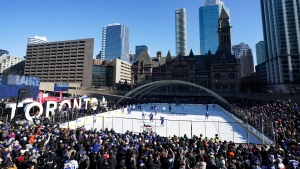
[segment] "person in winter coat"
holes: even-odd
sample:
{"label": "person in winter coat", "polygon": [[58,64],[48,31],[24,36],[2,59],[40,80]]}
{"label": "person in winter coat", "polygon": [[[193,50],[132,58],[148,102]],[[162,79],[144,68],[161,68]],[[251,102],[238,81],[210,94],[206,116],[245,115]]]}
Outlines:
{"label": "person in winter coat", "polygon": [[118,164],[117,163],[116,169],[126,169],[125,161],[125,157],[124,156]]}
{"label": "person in winter coat", "polygon": [[149,154],[148,158],[146,160],[146,165],[147,169],[154,169],[153,157],[152,154]]}
{"label": "person in winter coat", "polygon": [[206,169],[206,161],[205,163],[204,158],[201,158],[200,161],[199,160],[196,164],[197,167],[198,165],[199,169]]}
{"label": "person in winter coat", "polygon": [[78,162],[79,166],[79,169],[88,169],[90,165],[90,160],[86,154],[86,152],[85,151],[81,151],[80,153],[80,157]]}
{"label": "person in winter coat", "polygon": [[101,166],[101,169],[111,169],[110,164],[109,166],[108,160],[104,160],[104,161]]}
{"label": "person in winter coat", "polygon": [[[166,169],[173,169],[174,165],[175,154],[174,153],[172,150],[173,149],[168,149],[170,150],[165,153],[168,155],[165,162],[166,164]],[[171,154],[168,153],[171,152]]]}
{"label": "person in winter coat", "polygon": [[186,158],[183,154],[182,152],[180,155],[180,156],[176,161],[175,168],[178,168],[182,166],[182,164],[186,162]]}
{"label": "person in winter coat", "polygon": [[113,152],[112,151],[109,153],[108,164],[110,165],[110,169],[115,169],[117,165],[116,157],[115,156]]}
{"label": "person in winter coat", "polygon": [[218,169],[227,169],[225,162],[225,160],[223,160],[220,162],[220,166],[219,164]]}
{"label": "person in winter coat", "polygon": [[161,163],[159,158],[157,157],[155,157],[153,161],[154,165],[154,169],[161,169]]}

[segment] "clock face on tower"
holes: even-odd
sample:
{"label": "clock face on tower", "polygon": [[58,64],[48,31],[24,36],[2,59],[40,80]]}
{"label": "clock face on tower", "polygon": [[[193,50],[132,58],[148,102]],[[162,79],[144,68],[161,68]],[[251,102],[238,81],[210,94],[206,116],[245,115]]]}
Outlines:
{"label": "clock face on tower", "polygon": [[223,20],[221,23],[221,27],[227,27],[229,25],[228,22],[229,21]]}

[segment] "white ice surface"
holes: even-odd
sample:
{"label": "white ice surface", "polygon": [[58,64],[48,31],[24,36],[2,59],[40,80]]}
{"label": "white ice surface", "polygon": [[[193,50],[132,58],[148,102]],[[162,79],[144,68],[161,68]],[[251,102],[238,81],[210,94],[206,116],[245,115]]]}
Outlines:
{"label": "white ice surface", "polygon": [[[113,128],[118,133],[123,133],[129,130],[138,133],[142,131],[143,124],[151,125],[156,133],[162,136],[174,136],[172,135],[182,136],[185,134],[190,138],[193,134],[198,136],[201,134],[209,138],[214,138],[217,133],[222,141],[232,141],[236,143],[247,143],[247,129],[243,127],[224,112],[216,106],[214,109],[212,105],[209,105],[209,118],[205,120],[206,105],[183,105],[183,110],[180,104],[180,106],[171,105],[172,109],[170,114],[168,104],[155,104],[158,108],[158,112],[156,116],[154,116],[154,122],[150,124],[149,115],[152,111],[153,115],[155,110],[150,110],[150,104],[143,104],[142,107],[146,114],[145,119],[142,119],[142,112],[137,108],[130,113],[132,114],[122,114],[121,112],[109,115],[98,114],[95,118],[91,116],[84,119],[78,120],[74,127],[74,123],[69,125],[70,128],[73,128],[84,125],[86,129],[95,128],[99,129],[104,127],[109,129]],[[261,140],[249,132],[248,133],[249,143],[263,144]],[[164,127],[160,127],[160,119],[161,115],[165,118]],[[163,105],[166,109],[162,114],[162,109]],[[93,124],[93,118],[97,121]]]}

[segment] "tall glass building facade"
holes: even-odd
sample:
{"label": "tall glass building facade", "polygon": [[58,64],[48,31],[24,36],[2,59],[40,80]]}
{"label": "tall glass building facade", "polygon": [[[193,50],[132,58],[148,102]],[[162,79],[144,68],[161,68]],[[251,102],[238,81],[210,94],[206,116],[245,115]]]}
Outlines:
{"label": "tall glass building facade", "polygon": [[222,7],[222,5],[230,18],[230,12],[229,8],[225,7],[224,3],[222,1],[216,0],[205,0],[205,5],[199,8],[199,21],[200,41],[200,54],[202,55],[206,54],[210,50],[213,54],[217,51],[219,43],[218,35],[217,30],[218,32],[218,19],[219,19]]}
{"label": "tall glass building facade", "polygon": [[140,45],[135,47],[135,51],[134,60],[136,60],[138,56],[139,56],[141,52],[145,51],[148,52],[148,47],[145,45]]}
{"label": "tall glass building facade", "polygon": [[257,64],[260,64],[266,61],[265,45],[265,42],[264,41],[260,41],[255,45],[256,49],[256,54]]}
{"label": "tall glass building facade", "polygon": [[267,77],[268,84],[277,84],[273,86],[281,86],[280,90],[284,89],[284,84],[295,82],[300,82],[300,15],[300,0],[261,0],[261,4],[262,18],[266,55],[266,63]]}
{"label": "tall glass building facade", "polygon": [[125,61],[129,63],[130,62],[129,55],[129,30],[125,25],[121,25],[117,23],[118,24],[111,24],[107,26],[106,25],[105,34],[102,34],[102,38],[105,37],[105,40],[102,39],[102,44],[103,43],[105,43],[105,48],[104,52],[103,50],[101,51],[105,53],[105,59],[108,60],[113,60],[117,58],[121,60]]}
{"label": "tall glass building facade", "polygon": [[179,8],[181,9],[177,9],[175,13],[176,33],[176,55],[181,54],[182,56],[186,56],[188,55],[187,42],[187,28],[186,13],[186,9],[184,8]]}

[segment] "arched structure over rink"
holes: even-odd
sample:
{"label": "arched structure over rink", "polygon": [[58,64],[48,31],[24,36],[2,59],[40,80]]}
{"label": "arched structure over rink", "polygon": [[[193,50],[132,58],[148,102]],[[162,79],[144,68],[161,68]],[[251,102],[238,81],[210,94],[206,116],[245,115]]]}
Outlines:
{"label": "arched structure over rink", "polygon": [[159,87],[171,85],[184,85],[191,86],[197,88],[206,92],[215,98],[219,100],[228,105],[229,105],[229,102],[227,101],[222,97],[216,93],[200,85],[199,85],[189,82],[177,80],[161,80],[159,81],[151,82],[138,87],[132,90],[125,95],[120,99],[117,102],[117,104],[121,103],[126,98],[131,96],[131,99],[133,99],[137,97],[139,95],[138,99],[149,92]]}

